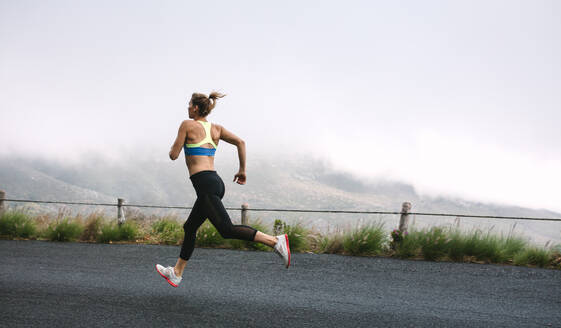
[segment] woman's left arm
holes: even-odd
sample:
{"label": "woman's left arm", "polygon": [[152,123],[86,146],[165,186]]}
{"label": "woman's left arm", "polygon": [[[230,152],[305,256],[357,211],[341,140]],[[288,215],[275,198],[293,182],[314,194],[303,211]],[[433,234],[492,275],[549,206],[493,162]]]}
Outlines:
{"label": "woman's left arm", "polygon": [[178,157],[185,142],[187,134],[187,121],[183,121],[180,126],[178,132],[178,134],[174,143],[171,148],[170,153],[169,151],[169,156],[171,160],[176,160]]}
{"label": "woman's left arm", "polygon": [[225,141],[236,146],[238,150],[239,164],[240,164],[238,173],[234,176],[234,181],[242,185],[246,183],[246,175],[245,171],[246,161],[246,149],[245,142],[240,138],[232,133],[221,126],[219,126],[220,130],[220,139]]}

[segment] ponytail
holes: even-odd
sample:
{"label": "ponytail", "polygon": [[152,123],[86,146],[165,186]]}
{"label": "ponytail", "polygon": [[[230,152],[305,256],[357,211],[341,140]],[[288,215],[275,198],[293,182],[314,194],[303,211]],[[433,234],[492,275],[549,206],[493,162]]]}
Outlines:
{"label": "ponytail", "polygon": [[225,96],[225,95],[215,91],[214,91],[209,94],[208,98],[206,95],[199,93],[193,93],[191,99],[193,106],[198,106],[200,116],[205,117],[209,114],[216,104],[216,100]]}
{"label": "ponytail", "polygon": [[211,92],[208,98],[209,100],[209,113],[214,108],[216,104],[216,100],[225,96],[225,95],[215,91],[214,91],[212,92]]}

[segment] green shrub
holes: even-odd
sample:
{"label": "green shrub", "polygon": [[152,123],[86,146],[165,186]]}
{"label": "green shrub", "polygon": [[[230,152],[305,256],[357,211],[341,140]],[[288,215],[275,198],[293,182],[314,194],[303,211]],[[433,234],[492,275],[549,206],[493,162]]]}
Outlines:
{"label": "green shrub", "polygon": [[448,253],[448,241],[447,237],[443,228],[438,227],[434,227],[429,230],[424,230],[420,232],[420,236],[419,240],[421,245],[421,253],[424,259],[432,261],[438,260]]}
{"label": "green shrub", "polygon": [[551,264],[554,268],[561,269],[561,244],[557,244],[557,245],[552,246],[550,251],[551,259]]}
{"label": "green shrub", "polygon": [[505,262],[507,258],[506,258],[503,246],[506,243],[499,237],[488,233],[485,237],[481,239],[482,246],[481,251],[476,257],[480,260],[488,261],[494,263],[501,263]]}
{"label": "green shrub", "polygon": [[120,240],[128,241],[132,241],[136,239],[138,235],[138,228],[136,224],[132,222],[128,221],[119,226],[119,234]]}
{"label": "green shrub", "polygon": [[101,228],[103,224],[104,217],[100,213],[95,213],[88,216],[84,225],[84,229],[80,238],[81,240],[88,241],[96,241],[101,233]]}
{"label": "green shrub", "polygon": [[247,249],[247,244],[248,242],[246,241],[234,239],[226,239],[226,244],[229,248],[239,250]]}
{"label": "green shrub", "polygon": [[7,211],[0,216],[0,235],[5,235],[11,237],[30,238],[36,235],[37,229],[34,221],[25,214],[25,213],[17,211]]}
{"label": "green shrub", "polygon": [[152,223],[152,233],[161,243],[174,245],[178,244],[182,241],[184,234],[183,227],[176,220],[165,218]]}
{"label": "green shrub", "polygon": [[101,232],[98,237],[98,242],[105,243],[116,241],[128,241],[135,240],[138,235],[138,228],[135,223],[127,221],[120,226],[114,222],[105,224],[101,227]]}
{"label": "green shrub", "polygon": [[521,252],[526,248],[528,247],[526,240],[520,237],[510,236],[504,241],[504,242],[502,246],[504,255],[507,260],[513,260],[516,254],[520,253]]}
{"label": "green shrub", "polygon": [[492,235],[490,232],[484,235],[477,231],[465,237],[465,254],[468,256],[474,256],[477,260],[486,261],[494,263],[505,263],[513,259],[516,254],[523,250],[527,243],[522,238],[510,235],[508,237]]}
{"label": "green shrub", "polygon": [[79,238],[82,233],[84,229],[80,223],[76,221],[70,221],[67,217],[57,222],[50,224],[46,231],[45,235],[49,240],[54,241],[62,241],[60,242],[69,241],[73,241]]}
{"label": "green shrub", "polygon": [[98,236],[98,237],[97,241],[103,243],[107,243],[111,241],[118,241],[119,239],[119,234],[118,225],[114,223],[107,223],[102,225],[101,232]]}
{"label": "green shrub", "polygon": [[477,258],[480,258],[484,252],[484,249],[482,241],[481,232],[477,230],[464,237],[464,251],[466,256],[473,256]]}
{"label": "green shrub", "polygon": [[466,255],[466,239],[464,235],[460,231],[456,230],[450,232],[448,239],[448,256],[452,261],[456,261],[463,262]]}
{"label": "green shrub", "polygon": [[[388,251],[389,234],[384,231],[382,223],[364,226],[348,232],[341,232],[325,235],[305,229],[300,223],[289,225],[281,220],[275,220],[272,235],[288,234],[292,252],[310,250],[332,254],[371,255],[383,253],[402,258],[416,257],[421,256],[428,260],[436,260],[446,258],[456,261],[463,261],[467,258],[496,263],[508,263],[544,267],[561,268],[561,245],[556,245],[550,249],[531,247],[523,237],[513,235],[512,231],[508,236],[499,236],[477,230],[467,233],[452,229],[436,227],[420,231],[410,230],[408,234],[396,234],[400,231],[394,230],[392,237],[392,250]],[[40,235],[54,241],[71,241],[79,238],[83,240],[105,242],[128,240],[135,240],[139,235],[139,230],[150,231],[146,238],[157,238],[158,242],[169,244],[179,244],[184,236],[183,227],[172,217],[150,217],[159,220],[148,226],[148,219],[143,226],[129,220],[120,226],[115,223],[104,223],[104,216],[98,213],[90,214],[85,221],[78,216],[71,220],[67,211],[61,211],[55,221],[53,217],[48,215],[38,215],[32,219],[25,212],[9,211],[0,215],[0,235],[15,238],[30,238]],[[206,220],[197,232],[196,245],[200,247],[219,247],[228,246],[235,249],[248,249],[270,251],[269,247],[259,243],[232,239],[225,240],[210,222]],[[265,226],[258,220],[249,224],[261,232],[270,234]]]}
{"label": "green shrub", "polygon": [[344,241],[344,236],[341,232],[329,235],[320,237],[319,246],[319,252],[323,253],[332,254],[342,254],[344,251],[343,243]]}
{"label": "green shrub", "polygon": [[306,229],[299,223],[292,225],[287,224],[281,220],[277,219],[274,223],[274,227],[273,232],[276,235],[287,234],[288,236],[290,248],[292,252],[306,251],[309,247],[309,236],[310,232]]}
{"label": "green shrub", "polygon": [[397,245],[395,255],[400,258],[409,258],[418,256],[421,245],[420,239],[421,235],[420,232],[414,230],[410,230],[407,235],[403,236],[403,238],[399,244]]}
{"label": "green shrub", "polygon": [[214,247],[219,246],[225,244],[225,240],[220,234],[211,222],[207,220],[201,225],[197,231],[197,234],[195,244],[198,247]]}
{"label": "green shrub", "polygon": [[443,251],[446,251],[449,258],[454,261],[463,261],[466,256],[473,256],[478,260],[496,263],[505,263],[513,259],[513,256],[525,248],[526,242],[520,237],[509,235],[508,237],[492,235],[490,232],[484,235],[480,231],[476,231],[466,234],[458,230],[446,230],[442,228],[432,228],[430,231],[423,234],[421,252],[426,259],[437,259],[444,256]]}
{"label": "green shrub", "polygon": [[551,260],[550,252],[542,248],[530,247],[515,255],[514,260],[514,264],[523,266],[528,265],[535,265],[541,267],[545,267],[549,265]]}
{"label": "green shrub", "polygon": [[382,252],[386,243],[388,242],[388,237],[383,228],[383,223],[380,223],[362,226],[348,233],[346,233],[343,239],[343,247],[345,252],[352,255],[374,255]]}

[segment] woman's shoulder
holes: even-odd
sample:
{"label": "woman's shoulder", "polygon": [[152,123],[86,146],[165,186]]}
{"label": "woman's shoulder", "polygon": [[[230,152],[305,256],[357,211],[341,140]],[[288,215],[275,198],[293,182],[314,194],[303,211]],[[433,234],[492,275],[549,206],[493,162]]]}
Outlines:
{"label": "woman's shoulder", "polygon": [[218,135],[218,137],[219,139],[222,132],[222,128],[223,129],[221,125],[213,122],[211,124],[211,128],[213,131],[213,133],[217,133]]}
{"label": "woman's shoulder", "polygon": [[190,119],[182,121],[181,125],[186,127],[187,128],[191,128],[196,126],[200,126],[200,123],[192,119]]}
{"label": "woman's shoulder", "polygon": [[[197,121],[192,119],[190,119],[182,121],[181,126],[188,129],[195,128],[196,126],[196,128],[200,127],[201,124]],[[211,122],[211,127],[213,130],[222,131],[223,127],[222,125],[217,123],[208,121],[210,124]]]}
{"label": "woman's shoulder", "polygon": [[211,125],[216,128],[220,129],[223,127],[219,124],[214,122],[211,122]]}

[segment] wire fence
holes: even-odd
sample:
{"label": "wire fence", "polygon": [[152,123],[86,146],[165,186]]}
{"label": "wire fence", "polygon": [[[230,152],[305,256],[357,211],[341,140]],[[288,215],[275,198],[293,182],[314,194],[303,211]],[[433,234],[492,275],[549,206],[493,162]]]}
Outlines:
{"label": "wire fence", "polygon": [[[10,199],[0,198],[0,201],[9,202],[31,203],[48,204],[74,205],[95,206],[114,206],[120,209],[126,207],[147,208],[170,209],[183,209],[188,210],[193,207],[181,206],[149,205],[143,204],[124,204],[123,202],[113,203],[72,202],[68,201],[50,201],[38,200],[16,199]],[[241,207],[226,207],[225,210],[235,210],[260,212],[280,212],[303,213],[321,213],[344,214],[369,214],[400,215],[405,213],[402,211],[364,211],[342,210],[324,210],[302,209],[284,209],[262,208],[250,208],[242,205]],[[516,220],[541,221],[556,221],[561,222],[561,218],[530,217],[510,216],[482,215],[463,214],[443,213],[406,212],[408,215],[449,217],[460,218],[478,218]]]}

